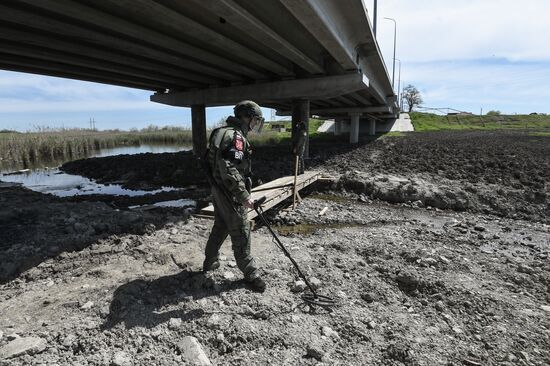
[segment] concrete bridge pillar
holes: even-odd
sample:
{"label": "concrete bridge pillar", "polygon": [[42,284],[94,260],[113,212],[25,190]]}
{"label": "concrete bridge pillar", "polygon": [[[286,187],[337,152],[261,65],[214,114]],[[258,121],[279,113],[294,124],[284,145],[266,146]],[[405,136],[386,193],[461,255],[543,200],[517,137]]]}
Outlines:
{"label": "concrete bridge pillar", "polygon": [[335,120],[334,131],[334,135],[337,136],[341,135],[343,126],[343,119],[341,118],[336,118]]}
{"label": "concrete bridge pillar", "polygon": [[291,138],[293,145],[293,147],[296,142],[297,134],[297,127],[300,122],[305,122],[307,134],[304,152],[304,158],[309,158],[309,128],[310,106],[310,100],[293,100],[292,103],[292,125]]}
{"label": "concrete bridge pillar", "polygon": [[360,114],[350,114],[351,119],[350,124],[350,142],[351,144],[355,144],[359,142],[359,126]]}
{"label": "concrete bridge pillar", "polygon": [[376,134],[376,120],[374,119],[370,119],[369,122],[368,131],[368,135],[373,136]]}
{"label": "concrete bridge pillar", "polygon": [[205,154],[207,146],[206,127],[206,110],[205,105],[193,105],[191,108],[192,130],[193,152],[196,157],[201,157]]}

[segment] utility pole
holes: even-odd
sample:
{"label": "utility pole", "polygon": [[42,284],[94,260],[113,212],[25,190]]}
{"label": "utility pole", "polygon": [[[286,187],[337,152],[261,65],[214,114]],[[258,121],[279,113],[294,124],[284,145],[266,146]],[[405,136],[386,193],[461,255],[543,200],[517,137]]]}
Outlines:
{"label": "utility pole", "polygon": [[392,88],[394,91],[395,92],[394,86],[395,76],[395,66],[396,46],[396,32],[397,24],[395,19],[387,17],[384,17],[384,19],[390,20],[394,22],[394,42],[393,61],[392,81]]}
{"label": "utility pole", "polygon": [[[398,92],[397,94],[398,98],[401,98],[401,61],[400,59],[396,59],[394,60],[399,62],[398,83]],[[400,104],[399,102],[398,105]]]}
{"label": "utility pole", "polygon": [[373,26],[374,36],[376,39],[377,31],[377,0],[374,0],[374,7]]}

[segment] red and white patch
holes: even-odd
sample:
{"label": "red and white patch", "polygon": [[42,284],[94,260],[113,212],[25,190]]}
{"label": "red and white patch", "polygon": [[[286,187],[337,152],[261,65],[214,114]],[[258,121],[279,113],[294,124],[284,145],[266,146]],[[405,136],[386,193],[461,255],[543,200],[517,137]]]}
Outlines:
{"label": "red and white patch", "polygon": [[236,136],[235,139],[234,143],[235,149],[239,151],[243,151],[244,149],[244,142],[241,136]]}

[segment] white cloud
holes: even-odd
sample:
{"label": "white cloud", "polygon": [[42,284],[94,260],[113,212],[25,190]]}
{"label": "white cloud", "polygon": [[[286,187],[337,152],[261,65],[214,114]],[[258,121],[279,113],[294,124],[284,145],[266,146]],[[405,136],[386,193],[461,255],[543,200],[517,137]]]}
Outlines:
{"label": "white cloud", "polygon": [[[547,18],[550,13],[550,1],[546,0],[417,0],[413,1],[397,0],[379,0],[378,25],[378,39],[388,64],[393,56],[393,23],[382,17],[391,17],[397,19],[397,57],[406,62],[444,60],[475,59],[496,57],[514,60],[550,60],[550,48],[546,47],[550,36],[550,23]],[[372,0],[365,0],[367,7],[372,11]]]}

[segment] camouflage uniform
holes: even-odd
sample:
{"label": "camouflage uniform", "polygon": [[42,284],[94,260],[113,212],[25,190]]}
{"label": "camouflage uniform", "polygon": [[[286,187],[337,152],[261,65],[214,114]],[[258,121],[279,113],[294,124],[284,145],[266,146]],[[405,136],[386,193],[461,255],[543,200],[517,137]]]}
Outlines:
{"label": "camouflage uniform", "polygon": [[258,269],[250,252],[250,224],[247,217],[247,210],[241,205],[250,198],[250,185],[246,183],[251,175],[251,149],[247,137],[248,130],[241,120],[235,117],[228,117],[227,126],[216,129],[211,134],[209,143],[208,162],[210,166],[212,175],[216,183],[212,188],[212,195],[215,217],[215,221],[205,249],[205,259],[203,267],[206,271],[218,261],[219,250],[226,237],[230,235],[234,254],[237,265],[248,281],[253,280],[259,277]]}

